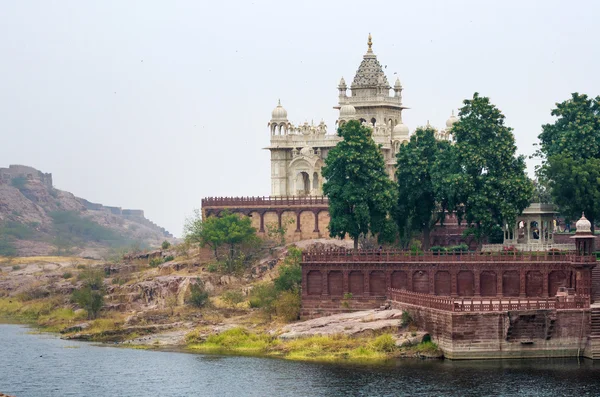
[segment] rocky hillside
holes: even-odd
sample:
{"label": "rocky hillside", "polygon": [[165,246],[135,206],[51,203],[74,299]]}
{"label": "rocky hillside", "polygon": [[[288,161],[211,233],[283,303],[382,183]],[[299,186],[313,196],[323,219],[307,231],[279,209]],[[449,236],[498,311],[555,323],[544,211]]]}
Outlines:
{"label": "rocky hillside", "polygon": [[54,188],[52,184],[52,176],[27,166],[12,165],[7,168],[0,168],[0,256],[24,256],[58,254],[74,254],[82,256],[100,257],[120,248],[135,245],[142,247],[154,247],[173,236],[164,229],[145,218],[142,210],[131,210],[97,204],[75,196],[71,193]]}

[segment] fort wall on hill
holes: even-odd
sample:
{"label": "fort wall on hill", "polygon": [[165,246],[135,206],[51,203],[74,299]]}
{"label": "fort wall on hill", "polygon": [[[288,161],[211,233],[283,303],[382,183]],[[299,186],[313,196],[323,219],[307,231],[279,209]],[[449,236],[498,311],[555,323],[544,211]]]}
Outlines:
{"label": "fort wall on hill", "polygon": [[11,184],[14,178],[24,178],[28,180],[35,180],[40,181],[44,185],[49,188],[53,187],[52,177],[52,173],[44,173],[31,167],[22,165],[9,165],[9,168],[0,168],[0,184]]}

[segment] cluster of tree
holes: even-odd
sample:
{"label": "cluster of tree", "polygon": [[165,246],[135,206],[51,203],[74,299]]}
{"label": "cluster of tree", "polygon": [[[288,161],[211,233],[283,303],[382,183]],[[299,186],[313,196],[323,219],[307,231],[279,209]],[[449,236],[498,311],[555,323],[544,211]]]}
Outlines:
{"label": "cluster of tree", "polygon": [[569,100],[556,104],[556,108],[551,111],[552,116],[558,117],[554,123],[542,125],[542,133],[538,136],[540,143],[536,156],[543,160],[542,165],[536,170],[538,178],[542,184],[547,187],[553,202],[558,205],[562,215],[572,219],[577,219],[583,210],[594,228],[594,222],[600,215],[600,96],[593,98],[574,92]]}
{"label": "cluster of tree", "polygon": [[[231,272],[242,269],[248,261],[248,256],[252,254],[258,245],[259,239],[256,234],[256,229],[252,227],[250,218],[226,211],[218,216],[207,217],[207,219],[202,219],[200,212],[196,210],[194,217],[187,219],[184,228],[184,232],[187,243],[198,243],[202,248],[207,246],[211,248],[217,261],[223,261],[226,272]],[[225,254],[221,253],[225,249]]]}
{"label": "cluster of tree", "polygon": [[349,234],[357,249],[359,237],[370,233],[378,236],[380,241],[408,240],[415,231],[423,233],[425,249],[429,249],[429,232],[435,224],[442,223],[449,212],[454,213],[469,226],[468,231],[480,242],[494,235],[505,223],[513,224],[519,214],[529,203],[533,193],[533,184],[526,174],[524,156],[516,156],[516,147],[512,129],[504,124],[504,116],[487,98],[475,93],[472,99],[465,100],[459,114],[460,118],[452,127],[453,142],[436,140],[434,129],[427,127],[417,129],[408,143],[398,148],[395,183],[388,177],[383,157],[378,146],[371,137],[371,129],[352,121],[339,128],[338,133],[344,140],[328,153],[323,172],[326,182],[323,189],[330,202],[330,235],[343,238]]}

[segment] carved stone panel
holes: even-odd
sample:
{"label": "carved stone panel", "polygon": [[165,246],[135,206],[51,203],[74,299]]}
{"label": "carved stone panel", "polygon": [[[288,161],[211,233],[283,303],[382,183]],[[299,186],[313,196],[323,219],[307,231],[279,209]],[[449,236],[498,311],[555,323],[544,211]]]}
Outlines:
{"label": "carved stone panel", "polygon": [[320,271],[316,270],[313,270],[307,273],[307,291],[308,295],[322,295],[322,275]]}
{"label": "carved stone panel", "polygon": [[457,275],[457,292],[459,296],[474,296],[474,277],[473,272],[469,271],[460,271]]}
{"label": "carved stone panel", "polygon": [[491,271],[483,271],[480,276],[480,280],[481,296],[497,296],[497,277],[495,272]]}
{"label": "carved stone panel", "polygon": [[435,295],[448,296],[451,294],[451,274],[447,271],[438,271],[435,275]]}
{"label": "carved stone panel", "polygon": [[386,295],[386,288],[385,273],[382,271],[371,271],[369,278],[369,289],[370,295],[379,296]]}
{"label": "carved stone panel", "polygon": [[526,277],[526,297],[541,297],[543,292],[543,282],[544,282],[542,273],[539,271],[528,271]]}
{"label": "carved stone panel", "polygon": [[343,275],[341,271],[331,271],[328,275],[328,286],[329,294],[333,296],[343,296]]}
{"label": "carved stone panel", "polygon": [[518,297],[520,293],[520,275],[518,271],[505,271],[502,276],[503,278],[503,295],[507,297]]}
{"label": "carved stone panel", "polygon": [[412,277],[413,283],[413,291],[416,292],[429,294],[429,276],[427,271],[418,270],[414,272]]}
{"label": "carved stone panel", "polygon": [[395,271],[392,273],[391,280],[391,284],[392,288],[397,289],[408,289],[408,281],[406,272],[402,271]]}
{"label": "carved stone panel", "polygon": [[362,296],[364,293],[364,279],[363,272],[359,271],[351,271],[349,275],[349,292],[354,296]]}

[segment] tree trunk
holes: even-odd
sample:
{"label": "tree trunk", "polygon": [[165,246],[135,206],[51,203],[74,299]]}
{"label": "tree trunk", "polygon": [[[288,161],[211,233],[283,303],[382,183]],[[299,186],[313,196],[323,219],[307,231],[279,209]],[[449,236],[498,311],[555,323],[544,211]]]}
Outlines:
{"label": "tree trunk", "polygon": [[354,251],[357,251],[358,250],[359,242],[359,237],[355,237],[354,240]]}
{"label": "tree trunk", "polygon": [[430,247],[430,234],[431,230],[429,225],[428,224],[423,227],[423,250],[425,251],[429,251]]}

